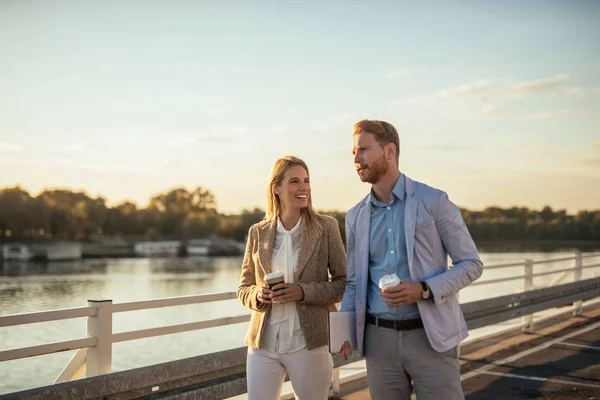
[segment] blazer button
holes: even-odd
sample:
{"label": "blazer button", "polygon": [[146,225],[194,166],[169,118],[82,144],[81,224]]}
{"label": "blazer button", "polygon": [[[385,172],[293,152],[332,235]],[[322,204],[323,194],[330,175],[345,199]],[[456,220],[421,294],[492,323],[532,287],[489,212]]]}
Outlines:
{"label": "blazer button", "polygon": [[303,304],[301,307],[301,310],[305,310],[306,308],[305,304],[304,306]]}

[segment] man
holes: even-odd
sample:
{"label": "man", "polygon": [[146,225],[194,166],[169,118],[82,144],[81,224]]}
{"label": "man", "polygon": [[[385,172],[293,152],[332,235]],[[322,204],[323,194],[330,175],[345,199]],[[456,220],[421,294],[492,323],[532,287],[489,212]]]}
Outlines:
{"label": "man", "polygon": [[[358,352],[366,357],[368,386],[373,400],[410,399],[413,383],[418,400],[465,399],[462,391],[457,346],[469,334],[457,298],[457,292],[479,278],[482,272],[482,264],[475,245],[461,216],[459,208],[450,201],[446,193],[411,179],[399,171],[399,138],[396,129],[386,121],[362,120],[354,125],[353,134],[354,163],[361,181],[371,183],[371,192],[346,214],[347,254],[347,285],[341,308],[342,311],[356,311],[357,344]],[[381,290],[378,285],[380,278],[394,272],[401,280],[397,286]],[[346,341],[338,355],[347,357],[353,351]],[[449,269],[447,263],[448,254],[454,266]]]}

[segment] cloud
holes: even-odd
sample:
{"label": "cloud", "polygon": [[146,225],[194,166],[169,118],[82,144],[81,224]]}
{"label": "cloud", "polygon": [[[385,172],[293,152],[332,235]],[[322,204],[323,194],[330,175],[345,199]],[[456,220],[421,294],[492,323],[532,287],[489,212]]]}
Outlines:
{"label": "cloud", "polygon": [[213,142],[225,142],[230,141],[230,138],[224,135],[212,134],[205,135],[195,134],[192,134],[173,138],[166,143],[171,147],[180,147],[184,146],[198,143]]}
{"label": "cloud", "polygon": [[597,157],[593,158],[582,159],[582,164],[588,166],[600,166],[600,157]]}
{"label": "cloud", "polygon": [[0,151],[10,152],[14,152],[22,150],[22,146],[18,144],[7,143],[5,142],[0,142]]}
{"label": "cloud", "polygon": [[67,150],[74,152],[80,152],[93,149],[97,148],[95,146],[85,142],[80,142],[67,146]]}
{"label": "cloud", "polygon": [[48,157],[36,161],[36,165],[52,165],[70,168],[70,169],[81,170],[99,174],[142,175],[151,175],[161,171],[171,169],[176,165],[174,161],[170,159],[162,160],[158,160],[152,164],[127,163],[94,161],[78,161],[65,157]]}
{"label": "cloud", "polygon": [[442,101],[459,99],[466,100],[484,100],[492,96],[520,96],[528,94],[535,94],[547,91],[563,86],[569,78],[569,74],[559,74],[554,77],[550,78],[511,83],[498,81],[482,80],[463,84],[405,100],[400,100],[399,103],[415,103],[419,104],[432,103]]}
{"label": "cloud", "polygon": [[572,97],[581,98],[585,97],[588,91],[584,88],[576,86],[573,87],[569,87],[565,89],[565,94]]}
{"label": "cloud", "polygon": [[571,77],[567,74],[559,74],[552,78],[541,79],[516,83],[506,86],[510,93],[517,94],[526,94],[537,93],[545,91],[559,87],[565,84],[565,82]]}
{"label": "cloud", "polygon": [[343,126],[347,125],[351,115],[345,114],[337,114],[325,120],[317,122],[313,125],[313,129],[319,131],[326,131]]}
{"label": "cloud", "polygon": [[428,145],[416,146],[417,149],[425,150],[438,151],[449,151],[447,150],[456,151],[472,151],[476,150],[478,151],[486,149],[486,148],[482,146],[473,145],[453,144],[450,143],[446,144],[442,144]]}
{"label": "cloud", "polygon": [[528,114],[525,115],[532,119],[545,119],[570,115],[576,113],[576,110],[568,109],[556,109],[554,110],[548,110],[540,111]]}
{"label": "cloud", "polygon": [[481,114],[486,115],[496,115],[507,114],[511,112],[512,110],[508,108],[491,104],[486,104],[482,106],[481,110]]}
{"label": "cloud", "polygon": [[575,110],[566,109],[533,111],[511,107],[505,105],[514,103],[513,99],[531,96],[538,96],[544,93],[560,93],[570,96],[580,95],[585,88],[573,87],[565,87],[569,78],[569,74],[558,74],[553,77],[541,79],[514,82],[485,79],[478,80],[428,93],[407,99],[393,100],[392,104],[402,107],[409,106],[415,106],[427,109],[428,114],[434,114],[438,117],[451,120],[467,121],[485,118],[507,117],[523,119],[544,119],[574,114]]}
{"label": "cloud", "polygon": [[402,78],[407,76],[411,74],[411,70],[407,68],[392,68],[387,70],[386,70],[384,74],[384,78],[389,79],[393,79]]}

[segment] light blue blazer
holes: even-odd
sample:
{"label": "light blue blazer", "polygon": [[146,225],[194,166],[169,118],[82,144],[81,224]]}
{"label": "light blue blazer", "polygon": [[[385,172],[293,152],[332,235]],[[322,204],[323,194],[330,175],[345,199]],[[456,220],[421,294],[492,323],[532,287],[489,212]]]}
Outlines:
{"label": "light blue blazer", "polygon": [[[405,227],[396,227],[405,231],[409,270],[413,281],[426,281],[430,286],[434,300],[421,300],[417,303],[428,339],[433,349],[439,352],[445,352],[457,345],[468,336],[466,324],[457,298],[458,291],[482,276],[483,266],[476,247],[461,216],[459,208],[449,200],[447,194],[442,191],[405,177],[406,193],[405,218]],[[347,263],[347,284],[340,311],[356,311],[357,345],[359,354],[364,356],[364,340],[369,258],[369,241],[371,204],[367,196],[346,213]],[[452,260],[453,268],[448,267],[448,254]]]}

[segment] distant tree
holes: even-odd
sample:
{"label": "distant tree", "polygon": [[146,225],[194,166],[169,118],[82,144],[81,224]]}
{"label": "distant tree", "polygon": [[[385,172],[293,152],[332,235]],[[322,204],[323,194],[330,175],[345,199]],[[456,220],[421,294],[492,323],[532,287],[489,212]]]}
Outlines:
{"label": "distant tree", "polygon": [[[0,240],[5,241],[23,240],[32,241],[48,238],[89,238],[93,236],[120,236],[145,237],[149,240],[207,237],[215,234],[241,241],[245,240],[249,227],[263,219],[265,214],[264,210],[257,208],[227,215],[218,212],[215,197],[209,190],[199,187],[191,191],[181,187],[168,190],[152,196],[146,208],[138,208],[133,202],[124,202],[113,207],[108,207],[103,197],[92,198],[84,192],[78,192],[62,189],[46,189],[34,197],[18,186],[0,189]],[[554,211],[549,205],[538,211],[522,207],[501,208],[496,206],[491,206],[481,210],[460,209],[474,240],[600,240],[600,210],[587,210],[570,216],[564,209]],[[320,211],[337,219],[342,238],[345,242],[345,211]]]}

